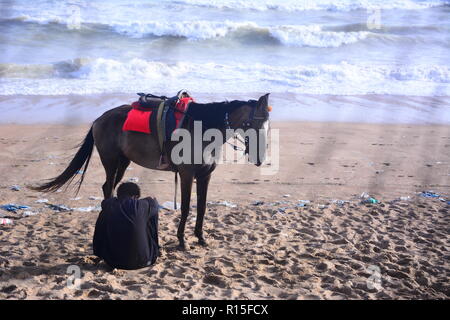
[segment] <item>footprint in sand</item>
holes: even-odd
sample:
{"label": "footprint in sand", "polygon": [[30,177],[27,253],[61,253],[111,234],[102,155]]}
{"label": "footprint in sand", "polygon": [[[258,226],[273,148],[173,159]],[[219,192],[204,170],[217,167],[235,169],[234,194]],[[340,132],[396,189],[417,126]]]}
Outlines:
{"label": "footprint in sand", "polygon": [[227,281],[222,277],[212,274],[210,275],[206,275],[203,280],[204,283],[216,286],[222,288],[224,288],[228,286]]}

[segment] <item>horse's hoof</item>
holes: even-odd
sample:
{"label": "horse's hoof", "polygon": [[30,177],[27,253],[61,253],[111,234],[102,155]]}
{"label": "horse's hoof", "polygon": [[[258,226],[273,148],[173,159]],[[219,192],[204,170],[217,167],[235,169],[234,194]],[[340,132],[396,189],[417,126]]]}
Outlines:
{"label": "horse's hoof", "polygon": [[198,242],[199,245],[204,247],[208,247],[208,245],[204,239],[199,239]]}

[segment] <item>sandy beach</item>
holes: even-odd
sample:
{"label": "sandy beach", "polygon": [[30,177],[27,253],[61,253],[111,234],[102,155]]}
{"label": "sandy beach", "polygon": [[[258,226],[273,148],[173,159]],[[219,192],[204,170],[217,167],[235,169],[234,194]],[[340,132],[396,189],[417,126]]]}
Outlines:
{"label": "sandy beach", "polygon": [[[449,125],[373,124],[318,122],[272,122],[272,128],[280,131],[280,169],[275,175],[261,175],[260,169],[251,165],[220,165],[212,177],[204,229],[209,248],[198,247],[193,232],[195,220],[195,207],[192,211],[185,231],[189,248],[185,253],[177,250],[176,230],[180,214],[171,210],[160,209],[160,239],[163,253],[154,266],[134,271],[111,270],[92,254],[92,238],[102,194],[101,187],[104,181],[104,171],[95,151],[81,191],[76,198],[72,189],[52,194],[41,194],[27,189],[27,185],[41,182],[60,173],[72,158],[77,145],[84,137],[90,125],[1,124],[0,129],[0,205],[13,204],[30,206],[15,213],[0,210],[0,218],[13,219],[13,225],[0,225],[0,299],[415,299],[450,299],[449,187],[450,183],[450,129]],[[153,171],[131,164],[123,179],[137,178],[143,195],[157,196],[158,202],[173,201],[173,174]],[[79,268],[81,276],[78,289],[68,286],[70,265]],[[376,199],[377,203],[361,203],[363,192]],[[55,211],[48,204],[67,206],[70,211]],[[437,197],[424,197],[421,192],[431,190]]]}

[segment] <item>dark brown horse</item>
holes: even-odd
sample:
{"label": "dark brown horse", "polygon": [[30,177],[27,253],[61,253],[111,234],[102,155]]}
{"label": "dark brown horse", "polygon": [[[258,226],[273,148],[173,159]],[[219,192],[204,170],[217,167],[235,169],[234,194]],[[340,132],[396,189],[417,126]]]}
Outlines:
{"label": "dark brown horse", "polygon": [[[44,184],[33,188],[39,191],[55,191],[73,180],[79,170],[84,168],[78,187],[79,190],[87,169],[94,145],[96,146],[106,173],[106,180],[102,187],[105,199],[112,197],[114,189],[123,177],[125,171],[131,161],[146,168],[157,170],[160,159],[160,151],[158,141],[154,135],[130,131],[122,131],[122,127],[131,108],[131,105],[123,105],[106,112],[95,120],[82,144],[67,168],[59,176]],[[249,161],[259,166],[264,160],[266,150],[260,150],[260,146],[264,144],[259,140],[267,138],[267,124],[269,116],[268,107],[268,93],[257,100],[224,102],[203,104],[192,102],[186,114],[182,127],[192,133],[194,132],[194,121],[201,121],[202,133],[209,129],[219,129],[223,137],[222,144],[226,142],[227,137],[225,131],[229,129],[254,129],[264,134],[257,134],[257,149],[256,156],[249,157]],[[201,163],[193,161],[196,152],[192,152],[192,159],[183,163],[171,166],[173,170],[179,173],[181,181],[181,218],[177,234],[180,248],[185,249],[184,232],[190,206],[191,191],[194,179],[196,179],[197,191],[197,217],[195,229],[195,234],[200,244],[206,246],[202,231],[203,222],[206,206],[207,190],[211,175],[217,164],[206,162],[202,159]],[[199,150],[203,152],[207,144],[202,140],[200,150],[194,146],[196,142],[192,138],[192,150]],[[177,142],[169,141],[167,148],[169,154]],[[248,145],[245,152],[248,153]]]}

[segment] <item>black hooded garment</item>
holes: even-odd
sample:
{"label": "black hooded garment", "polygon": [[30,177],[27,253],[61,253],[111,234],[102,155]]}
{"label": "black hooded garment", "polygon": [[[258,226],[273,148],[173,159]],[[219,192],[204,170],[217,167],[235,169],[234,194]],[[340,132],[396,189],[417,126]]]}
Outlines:
{"label": "black hooded garment", "polygon": [[136,269],[148,266],[155,262],[159,253],[158,236],[158,204],[156,200],[149,197],[144,199],[137,200],[130,198],[120,200],[114,197],[102,201],[102,209],[96,223],[93,241],[93,250],[95,255],[103,259],[109,265],[114,268],[125,269]]}

